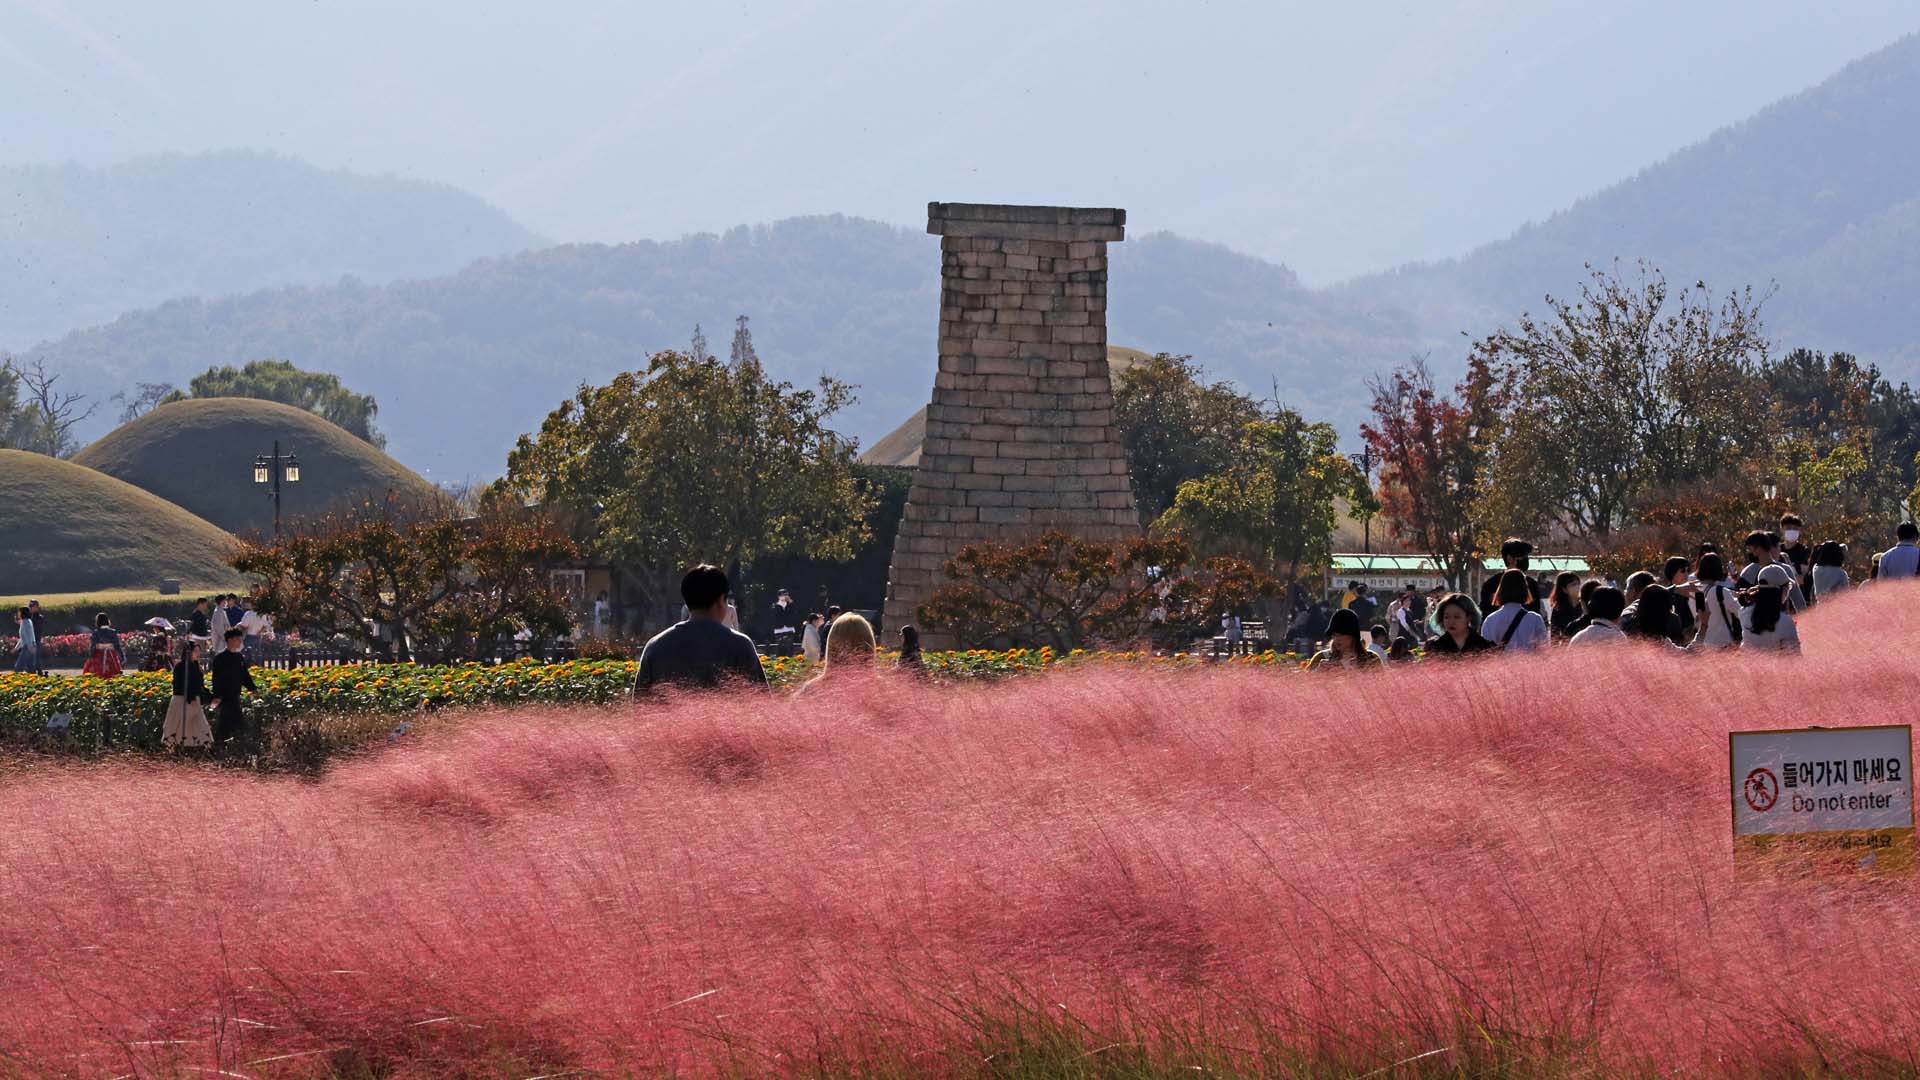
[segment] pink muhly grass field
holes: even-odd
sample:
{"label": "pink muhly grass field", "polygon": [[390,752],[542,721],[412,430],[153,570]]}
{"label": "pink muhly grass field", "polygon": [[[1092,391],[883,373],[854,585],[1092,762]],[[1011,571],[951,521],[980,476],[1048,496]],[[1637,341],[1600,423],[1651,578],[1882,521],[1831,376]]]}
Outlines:
{"label": "pink muhly grass field", "polygon": [[1725,733],[1738,728],[1906,722],[1920,693],[1920,593],[1885,587],[1832,602],[1804,619],[1802,659],[1668,657],[1641,650],[1396,670],[1372,677],[1104,669],[953,689],[890,680],[785,697],[688,698],[668,708],[497,712],[349,763],[313,783],[162,763],[38,766],[0,781],[0,1075],[488,1074],[581,1067],[619,1071],[969,1073],[1045,1058],[1059,1074],[1105,1068],[1355,1074],[1406,1063],[1396,1075],[1497,1071],[1913,1073],[1920,1045],[1920,891],[1913,882],[1733,881]]}

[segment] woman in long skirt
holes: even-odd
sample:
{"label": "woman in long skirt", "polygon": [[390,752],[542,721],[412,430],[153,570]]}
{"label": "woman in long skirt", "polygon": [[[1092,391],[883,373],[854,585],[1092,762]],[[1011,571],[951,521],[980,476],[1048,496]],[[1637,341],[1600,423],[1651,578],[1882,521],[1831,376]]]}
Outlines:
{"label": "woman in long skirt", "polygon": [[111,627],[109,615],[103,612],[97,615],[95,628],[92,632],[92,648],[91,653],[83,668],[83,674],[101,678],[114,678],[122,673],[124,666],[124,657],[120,635]]}
{"label": "woman in long skirt", "polygon": [[183,646],[182,659],[173,669],[173,692],[163,726],[162,744],[170,749],[180,747],[196,748],[209,746],[212,741],[211,730],[202,706],[207,696],[203,672],[199,663],[199,643],[188,639]]}

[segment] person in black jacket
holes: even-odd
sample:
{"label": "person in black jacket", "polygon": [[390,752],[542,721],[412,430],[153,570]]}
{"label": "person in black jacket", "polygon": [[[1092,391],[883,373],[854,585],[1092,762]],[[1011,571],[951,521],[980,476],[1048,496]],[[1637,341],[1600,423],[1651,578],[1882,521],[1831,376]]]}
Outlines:
{"label": "person in black jacket", "polygon": [[217,713],[214,732],[214,744],[217,750],[231,746],[234,740],[246,735],[246,723],[242,707],[241,692],[256,690],[244,651],[244,631],[235,627],[225,632],[225,649],[214,658],[210,665],[212,705]]}
{"label": "person in black jacket", "polygon": [[[1509,537],[1502,543],[1501,554],[1505,569],[1517,569],[1525,572],[1529,570],[1530,557],[1534,547],[1531,543],[1518,537]],[[1479,607],[1481,611],[1490,612],[1499,607],[1494,601],[1501,574],[1492,574],[1486,578],[1481,587]],[[1545,619],[1547,614],[1542,603],[1541,594],[1532,576],[1528,573],[1529,596],[1524,606]]]}

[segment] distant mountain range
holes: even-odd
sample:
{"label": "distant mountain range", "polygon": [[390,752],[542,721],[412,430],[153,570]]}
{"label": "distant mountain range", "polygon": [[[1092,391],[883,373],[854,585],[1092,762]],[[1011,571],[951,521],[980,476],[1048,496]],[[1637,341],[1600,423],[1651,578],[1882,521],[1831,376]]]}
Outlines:
{"label": "distant mountain range", "polygon": [[[1443,375],[1458,365],[1465,333],[1477,336],[1580,286],[1584,264],[1648,258],[1677,282],[1778,290],[1766,309],[1770,330],[1781,345],[1854,350],[1900,379],[1920,375],[1920,139],[1920,36],[1857,61],[1830,79],[1504,240],[1448,262],[1412,266],[1321,290],[1306,289],[1286,267],[1168,234],[1140,233],[1112,249],[1110,340],[1119,346],[1193,353],[1212,371],[1352,430],[1365,411],[1367,376],[1423,352]],[[832,215],[660,243],[567,246],[482,259],[454,273],[381,285],[360,280],[270,289],[214,299],[175,299],[31,349],[93,387],[185,378],[209,366],[272,356],[341,375],[351,387],[378,395],[392,455],[437,479],[497,473],[509,445],[578,385],[640,364],[649,352],[686,344],[697,321],[723,355],[734,315],[748,314],[760,355],[777,375],[804,383],[825,371],[860,385],[860,400],[841,424],[871,442],[924,406],[932,379],[938,266],[936,241],[916,230]],[[524,232],[438,187],[430,190],[496,225],[473,243],[496,253],[512,250]],[[252,265],[253,283],[300,279]]]}
{"label": "distant mountain range", "polygon": [[[699,322],[713,350],[724,356],[736,314],[748,314],[758,353],[775,375],[807,384],[826,372],[859,385],[859,401],[840,421],[844,430],[870,442],[925,404],[932,384],[939,273],[938,241],[923,233],[845,217],[820,217],[662,243],[566,246],[476,263],[456,275],[377,286],[354,283],[269,290],[214,300],[178,299],[31,350],[89,385],[113,387],[140,380],[180,382],[210,365],[269,356],[340,375],[352,388],[377,394],[390,454],[436,478],[489,475],[501,468],[511,444],[579,385],[639,366],[656,350],[686,346]],[[1411,323],[1304,289],[1286,269],[1215,247],[1160,233],[1114,246],[1111,340],[1144,348],[1189,351],[1207,358],[1214,371],[1266,390],[1277,377],[1284,397],[1315,414],[1337,413],[1357,399],[1365,373],[1404,355],[1413,343]]]}
{"label": "distant mountain range", "polygon": [[446,273],[480,258],[543,246],[544,241],[477,197],[444,185],[324,170],[291,158],[247,151],[143,157],[101,169],[69,165],[0,168],[0,346],[15,348],[183,295],[216,295],[280,285],[331,283],[346,275],[374,283]]}
{"label": "distant mountain range", "polygon": [[1782,343],[1855,351],[1908,378],[1920,374],[1920,137],[1920,36],[1910,36],[1849,65],[1817,87],[1780,101],[1541,222],[1454,260],[1406,267],[1339,286],[1332,292],[1411,312],[1431,341],[1444,342],[1455,330],[1484,333],[1523,310],[1540,310],[1542,295],[1577,292],[1583,265],[1647,259],[1677,282],[1705,281],[1718,292],[1749,284],[1758,292],[1778,286],[1765,311],[1769,331]]}

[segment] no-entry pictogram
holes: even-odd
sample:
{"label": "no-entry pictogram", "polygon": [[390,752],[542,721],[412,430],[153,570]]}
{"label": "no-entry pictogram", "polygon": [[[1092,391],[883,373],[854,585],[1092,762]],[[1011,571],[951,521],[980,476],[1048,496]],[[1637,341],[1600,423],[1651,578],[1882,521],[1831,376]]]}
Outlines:
{"label": "no-entry pictogram", "polygon": [[1758,812],[1767,812],[1777,803],[1779,788],[1778,781],[1773,772],[1765,768],[1758,768],[1749,773],[1744,784],[1743,793],[1746,801],[1751,808]]}

